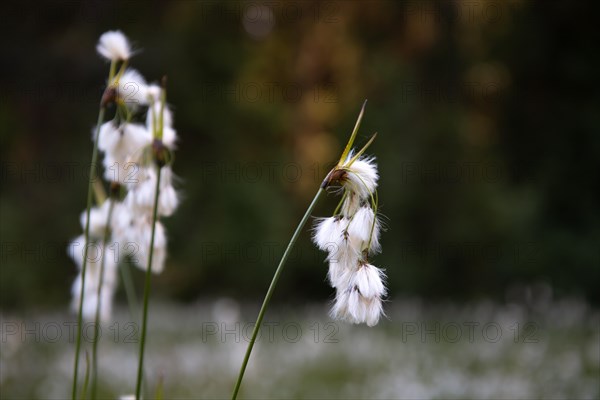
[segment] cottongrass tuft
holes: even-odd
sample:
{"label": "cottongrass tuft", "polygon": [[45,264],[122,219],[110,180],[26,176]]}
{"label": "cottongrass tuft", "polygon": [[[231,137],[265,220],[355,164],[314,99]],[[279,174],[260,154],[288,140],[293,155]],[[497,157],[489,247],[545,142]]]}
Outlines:
{"label": "cottongrass tuft", "polygon": [[106,59],[110,61],[126,61],[132,56],[131,47],[128,39],[122,32],[117,30],[118,31],[109,31],[102,34],[96,47],[97,52]]}
{"label": "cottongrass tuft", "polygon": [[[101,243],[108,223],[110,239],[108,248],[115,248],[110,257],[106,257],[102,250],[95,260],[88,257],[90,282],[85,284],[83,315],[85,319],[94,319],[93,304],[97,304],[97,297],[100,265],[104,256],[105,280],[106,288],[102,288],[101,314],[103,322],[110,318],[111,303],[117,284],[115,268],[128,257],[139,268],[145,270],[149,254],[153,205],[157,176],[156,167],[146,156],[153,143],[158,124],[162,120],[163,141],[169,150],[174,150],[177,139],[177,132],[172,126],[172,113],[162,99],[162,88],[155,84],[148,84],[140,72],[132,68],[126,68],[115,75],[109,82],[118,89],[113,100],[117,108],[115,118],[102,124],[98,132],[97,145],[103,156],[104,179],[119,188],[120,194],[90,210],[90,245],[104,250]],[[101,35],[97,48],[99,53],[110,60],[127,60],[131,54],[129,40],[119,31],[111,31]],[[158,213],[159,218],[173,215],[179,204],[179,195],[173,185],[174,174],[169,165],[162,167]],[[167,240],[164,226],[157,222],[153,251],[152,272],[162,273],[167,255]],[[70,253],[77,264],[81,265],[81,253],[85,240],[79,237],[81,244]],[[132,117],[141,112],[140,106],[146,106],[146,124],[131,122]],[[75,289],[82,283],[80,274],[73,284],[73,305],[76,310],[80,297]],[[86,220],[84,211],[81,218],[83,230]],[[108,221],[109,209],[112,204],[112,219]],[[160,110],[164,113],[160,119]]]}
{"label": "cottongrass tuft", "polygon": [[[338,183],[343,194],[341,204],[332,217],[316,219],[312,239],[318,248],[327,252],[327,260],[329,264],[328,279],[332,287],[336,289],[335,299],[330,313],[333,318],[356,324],[365,323],[369,326],[375,326],[383,313],[382,302],[387,293],[384,283],[386,277],[384,271],[369,263],[369,257],[381,252],[380,237],[381,225],[377,215],[377,188],[379,177],[375,158],[361,155],[370,143],[357,153],[348,149],[348,153],[329,174],[324,183],[325,188]],[[356,131],[360,122],[359,116]]]}
{"label": "cottongrass tuft", "polygon": [[[167,253],[167,236],[159,218],[172,215],[179,204],[179,196],[173,185],[174,176],[170,164],[178,135],[172,126],[173,116],[166,103],[165,79],[162,86],[148,83],[141,73],[127,66],[132,53],[129,41],[120,31],[108,31],[101,36],[96,47],[99,54],[111,62],[106,89],[101,98],[97,124],[92,136],[93,148],[86,210],[81,218],[84,232],[69,248],[69,254],[80,269],[73,285],[73,307],[78,314],[78,328],[73,375],[72,400],[77,398],[79,356],[81,347],[82,319],[95,320],[96,327],[93,340],[91,399],[95,399],[97,391],[99,325],[111,318],[112,302],[117,286],[117,269],[127,258],[146,272],[136,398],[140,399],[142,378],[144,345],[146,332],[150,274],[163,272]],[[103,182],[93,180],[99,150],[102,154],[103,176],[110,186],[110,196],[107,201]],[[128,273],[123,269],[126,292],[133,311],[135,297]],[[105,114],[114,109],[114,118],[105,123]],[[145,114],[146,124],[135,123],[138,117]],[[87,373],[82,397],[87,396]],[[96,194],[96,207],[92,207],[92,194]]]}

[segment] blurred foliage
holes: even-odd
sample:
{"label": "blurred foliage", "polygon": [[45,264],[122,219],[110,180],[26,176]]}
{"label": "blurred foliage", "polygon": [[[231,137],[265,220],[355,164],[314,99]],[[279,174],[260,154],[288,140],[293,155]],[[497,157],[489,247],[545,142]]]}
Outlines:
{"label": "blurred foliage", "polygon": [[[381,175],[380,200],[388,227],[382,238],[384,253],[373,261],[388,270],[391,298],[412,294],[445,298],[502,297],[512,284],[546,281],[559,293],[580,294],[597,303],[600,283],[600,184],[600,154],[598,76],[600,64],[596,23],[582,1],[482,2],[411,2],[393,1],[351,2],[228,2],[174,1],[170,2],[110,1],[9,3],[2,4],[3,21],[0,125],[2,172],[0,201],[2,256],[0,300],[3,308],[66,304],[76,266],[66,257],[65,244],[80,233],[79,214],[85,205],[87,167],[92,147],[90,136],[107,67],[95,53],[95,41],[103,31],[121,28],[141,50],[131,63],[151,81],[167,75],[180,143],[174,168],[185,200],[176,215],[166,220],[170,252],[166,273],[155,279],[155,293],[182,300],[214,295],[260,298],[292,231],[328,168],[342,149],[364,98],[370,99],[359,142],[377,130],[379,137],[369,151],[378,157]],[[275,295],[281,302],[328,298],[331,290],[325,282],[324,256],[310,244],[306,231]],[[316,215],[328,215],[337,204],[333,195],[319,206]]]}

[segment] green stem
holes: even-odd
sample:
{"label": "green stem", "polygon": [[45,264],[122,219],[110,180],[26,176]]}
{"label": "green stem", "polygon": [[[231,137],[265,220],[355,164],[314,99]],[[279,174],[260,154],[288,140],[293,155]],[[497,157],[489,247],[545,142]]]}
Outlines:
{"label": "green stem", "polygon": [[111,61],[109,73],[108,85],[111,85],[112,83],[112,79],[114,76],[116,72],[116,62],[113,61],[112,63]]}
{"label": "green stem", "polygon": [[143,304],[143,309],[142,324],[140,342],[139,360],[136,389],[136,400],[140,400],[141,389],[143,377],[143,373],[144,353],[146,336],[148,308],[150,289],[151,285],[152,263],[154,244],[156,225],[158,210],[158,206],[161,172],[162,168],[158,167],[156,183],[154,204],[152,224],[152,230],[150,244],[148,261],[145,280],[145,286]]}
{"label": "green stem", "polygon": [[[94,142],[88,185],[88,190],[86,214],[86,223],[84,236],[85,240],[84,254],[81,273],[82,274],[79,305],[77,321],[77,333],[74,366],[72,389],[72,400],[76,400],[79,362],[79,357],[81,346],[82,324],[82,313],[84,296],[85,282],[87,266],[87,257],[89,237],[90,214],[93,192],[94,173],[96,168],[98,149],[98,140],[101,126],[104,120],[105,108],[101,100],[101,104],[96,125]],[[108,84],[110,85],[116,66],[113,60],[110,65]]]}
{"label": "green stem", "polygon": [[96,400],[97,390],[98,366],[98,356],[97,354],[100,324],[100,315],[102,303],[102,290],[104,282],[104,276],[105,262],[107,255],[106,245],[110,234],[110,223],[112,216],[114,201],[112,198],[110,202],[104,233],[102,245],[102,256],[100,266],[100,271],[99,282],[97,292],[97,298],[94,333],[92,345],[92,370],[91,393],[91,399]]}
{"label": "green stem", "polygon": [[122,262],[120,266],[121,276],[126,295],[131,320],[134,320],[138,314],[139,308],[137,301],[137,296],[131,273],[127,264]]}
{"label": "green stem", "polygon": [[339,212],[345,199],[346,199],[348,195],[348,191],[346,190],[345,189],[342,197],[333,213],[333,217],[334,216],[338,215]]}
{"label": "green stem", "polygon": [[84,380],[81,397],[81,400],[84,400],[87,391],[88,383],[89,385],[90,365],[89,353],[87,350],[85,354],[86,356],[86,368],[85,373]]}
{"label": "green stem", "polygon": [[84,233],[84,242],[83,259],[81,271],[81,284],[77,324],[77,332],[75,356],[73,377],[72,390],[72,400],[76,400],[77,394],[77,386],[79,362],[79,356],[81,348],[82,322],[82,313],[84,297],[85,282],[87,269],[87,265],[89,237],[90,215],[94,190],[93,189],[93,183],[95,174],[98,155],[98,140],[101,125],[104,119],[105,107],[100,107],[95,133],[94,143],[89,175],[86,215],[86,223]]}
{"label": "green stem", "polygon": [[[139,314],[139,306],[137,300],[137,296],[135,287],[129,266],[127,263],[121,262],[120,267],[121,276],[127,299],[130,317],[132,322],[137,320],[136,319]],[[145,377],[145,371],[142,380],[143,378],[143,389],[147,394],[148,390],[147,383]]]}
{"label": "green stem", "polygon": [[297,240],[297,239],[319,199],[325,190],[322,186],[316,194],[292,236],[292,237],[283,255],[275,272],[270,285],[266,294],[260,310],[245,355],[235,386],[232,396],[232,400],[236,399],[240,388],[247,365],[261,324],[267,308],[275,289],[278,280],[283,270],[285,264]]}

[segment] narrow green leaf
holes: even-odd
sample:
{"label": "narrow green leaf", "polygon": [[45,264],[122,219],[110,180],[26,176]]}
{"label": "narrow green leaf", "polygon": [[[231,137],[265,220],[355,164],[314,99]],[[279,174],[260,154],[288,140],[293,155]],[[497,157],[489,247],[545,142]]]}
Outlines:
{"label": "narrow green leaf", "polygon": [[367,100],[365,100],[362,107],[359,115],[356,122],[354,129],[348,142],[342,154],[339,162],[338,165],[342,165],[344,161],[348,155],[351,149],[354,142],[362,120],[366,106],[367,102]]}
{"label": "narrow green leaf", "polygon": [[376,137],[377,136],[377,132],[373,134],[373,135],[369,140],[361,149],[357,154],[352,157],[352,158],[345,167],[347,167],[351,166],[353,162],[357,160],[366,150],[372,143]]}

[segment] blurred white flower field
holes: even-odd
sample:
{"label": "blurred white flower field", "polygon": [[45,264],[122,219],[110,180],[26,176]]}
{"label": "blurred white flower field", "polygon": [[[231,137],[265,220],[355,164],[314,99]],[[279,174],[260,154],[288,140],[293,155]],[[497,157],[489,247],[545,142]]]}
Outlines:
{"label": "blurred white flower field", "polygon": [[[389,316],[376,329],[333,322],[327,318],[327,304],[297,308],[274,307],[266,316],[241,393],[241,398],[370,399],[430,399],[434,398],[513,399],[592,399],[600,397],[600,313],[581,301],[566,300],[524,305],[514,304],[502,305],[486,302],[463,304],[447,303],[427,304],[415,298],[390,302],[386,307]],[[253,327],[249,321],[259,305],[241,307],[231,300],[223,299],[186,306],[157,302],[153,304],[147,353],[146,372],[151,389],[161,382],[165,398],[228,398]],[[62,399],[69,397],[75,334],[75,319],[66,313],[34,314],[25,317],[3,312],[1,319],[0,383],[2,399],[45,398]],[[99,353],[100,398],[113,398],[133,392],[135,384],[139,330],[137,324],[130,321],[126,310],[117,308],[115,322],[103,325]],[[84,327],[84,349],[89,349],[94,326],[87,323]]]}

